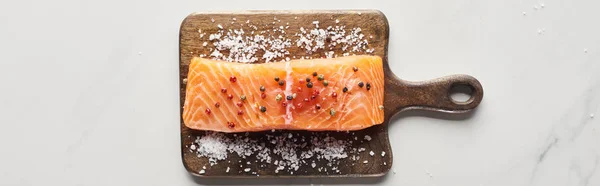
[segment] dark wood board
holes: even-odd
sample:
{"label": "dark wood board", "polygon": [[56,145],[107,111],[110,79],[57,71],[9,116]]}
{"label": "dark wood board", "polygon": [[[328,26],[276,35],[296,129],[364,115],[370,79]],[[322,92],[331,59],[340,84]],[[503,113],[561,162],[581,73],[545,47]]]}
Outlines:
{"label": "dark wood board", "polygon": [[[231,28],[240,28],[239,23],[243,23],[248,20],[257,25],[267,25],[279,20],[274,25],[290,25],[286,32],[286,37],[293,38],[295,33],[299,31],[300,27],[313,28],[313,21],[318,21],[321,27],[343,25],[349,28],[360,27],[366,36],[373,36],[369,40],[369,47],[374,49],[373,55],[382,57],[384,66],[385,82],[384,108],[385,120],[383,124],[350,133],[344,132],[319,132],[297,131],[253,132],[247,135],[251,140],[266,141],[265,135],[277,135],[283,132],[292,132],[298,136],[309,137],[317,135],[327,135],[343,140],[350,140],[357,136],[361,138],[366,135],[370,136],[372,140],[360,140],[352,144],[350,148],[364,148],[368,150],[361,153],[364,158],[368,158],[369,163],[354,162],[348,158],[339,161],[339,171],[320,172],[309,166],[303,166],[292,174],[288,171],[273,172],[276,166],[272,164],[265,164],[260,167],[253,158],[241,159],[233,154],[229,154],[230,163],[220,163],[209,167],[208,159],[199,157],[188,149],[197,136],[205,135],[206,131],[198,131],[187,128],[181,119],[181,144],[183,164],[188,171],[195,176],[210,177],[253,177],[257,178],[272,177],[358,177],[381,176],[388,172],[392,165],[393,156],[388,136],[388,123],[393,116],[402,111],[412,109],[421,109],[452,113],[460,113],[467,112],[473,109],[481,102],[483,95],[483,90],[479,82],[473,77],[466,75],[455,75],[422,82],[411,82],[402,80],[396,77],[389,68],[387,57],[389,30],[388,22],[384,14],[376,10],[338,10],[334,11],[251,11],[198,13],[192,14],[185,18],[180,29],[180,59],[179,63],[180,71],[179,77],[180,83],[180,103],[182,109],[184,101],[186,85],[184,80],[187,76],[189,63],[192,58],[202,54],[207,55],[211,52],[201,44],[206,41],[210,43],[207,36],[200,38],[199,29],[206,33],[216,32],[218,23]],[[459,103],[452,100],[449,96],[450,89],[456,85],[465,85],[471,89],[471,97],[468,101]],[[304,50],[293,45],[289,49],[290,53],[296,56],[311,56],[315,58],[324,57],[323,52],[308,54]],[[250,166],[255,173],[241,171],[240,163],[247,167],[245,162],[253,162]],[[369,151],[377,152],[375,156],[368,156]],[[231,24],[232,18],[236,18],[238,22]],[[378,154],[382,151],[386,152],[385,157]],[[259,31],[268,28],[259,26]],[[321,166],[324,161],[315,161]],[[205,173],[198,174],[205,167]],[[230,172],[225,171],[227,167],[231,168]],[[357,55],[363,53],[355,51]],[[225,134],[229,137],[234,134]]]}

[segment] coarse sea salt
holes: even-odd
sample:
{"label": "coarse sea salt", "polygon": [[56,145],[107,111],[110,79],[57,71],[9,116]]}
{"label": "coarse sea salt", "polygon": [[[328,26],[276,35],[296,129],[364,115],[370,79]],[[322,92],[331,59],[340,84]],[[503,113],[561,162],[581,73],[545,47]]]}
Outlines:
{"label": "coarse sea salt", "polygon": [[[312,162],[308,163],[307,160],[315,158],[320,161],[327,161],[327,166],[337,168],[340,159],[344,159],[348,157],[348,153],[353,153],[347,150],[352,141],[339,140],[333,137],[327,135],[323,136],[313,136],[308,140],[304,140],[305,136],[296,137],[291,133],[284,133],[277,135],[266,134],[266,140],[271,142],[275,146],[267,147],[265,142],[255,139],[251,139],[245,135],[226,136],[225,134],[216,132],[208,132],[202,136],[198,136],[192,145],[199,146],[194,152],[200,157],[204,157],[208,159],[211,165],[216,164],[227,157],[228,153],[235,153],[242,159],[246,159],[252,157],[256,159],[255,162],[261,162],[269,164],[274,160],[273,164],[278,166],[276,172],[283,170],[292,171],[297,171],[301,166],[306,165],[316,168],[316,162]],[[300,141],[312,141],[310,143]],[[250,165],[249,160],[245,164]]]}
{"label": "coarse sea salt", "polygon": [[[337,49],[344,51],[342,56],[358,53],[373,53],[374,49],[368,47],[368,42],[365,38],[360,27],[348,29],[344,26],[328,26],[326,30],[319,28],[319,20],[313,21],[315,28],[308,30],[302,27],[299,32],[288,38],[286,32],[289,26],[270,26],[266,25],[265,31],[260,31],[260,34],[256,34],[252,31],[248,35],[247,30],[259,30],[257,25],[250,24],[250,19],[245,24],[241,24],[240,28],[225,28],[222,24],[217,24],[217,32],[209,34],[209,40],[213,45],[209,50],[213,52],[209,55],[213,59],[233,62],[252,63],[261,61],[270,62],[289,61],[290,54],[289,49],[293,43],[298,47],[306,50],[306,54],[319,54],[323,57],[332,58],[342,54],[334,54]],[[313,58],[306,55],[307,59]],[[247,27],[246,32],[243,27]],[[202,35],[209,33],[202,33]]]}

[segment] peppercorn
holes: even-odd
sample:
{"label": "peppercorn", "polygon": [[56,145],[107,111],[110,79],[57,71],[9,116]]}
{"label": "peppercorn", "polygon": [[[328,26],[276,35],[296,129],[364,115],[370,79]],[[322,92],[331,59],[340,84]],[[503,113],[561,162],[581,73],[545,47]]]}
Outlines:
{"label": "peppercorn", "polygon": [[318,77],[319,82],[320,81],[324,80],[324,75],[323,74],[319,74]]}
{"label": "peppercorn", "polygon": [[264,111],[265,113],[267,109],[265,108],[267,107],[262,106],[260,106],[260,111],[264,113]]}

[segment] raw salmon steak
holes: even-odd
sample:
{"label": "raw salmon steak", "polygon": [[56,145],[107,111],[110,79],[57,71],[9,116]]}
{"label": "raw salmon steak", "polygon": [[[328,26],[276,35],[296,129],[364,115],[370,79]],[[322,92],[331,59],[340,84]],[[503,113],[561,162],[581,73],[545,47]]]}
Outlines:
{"label": "raw salmon steak", "polygon": [[321,131],[341,131],[358,130],[382,123],[384,119],[383,103],[384,95],[384,76],[382,60],[379,56],[361,55],[327,59],[295,60],[286,62],[254,64],[235,63],[211,60],[202,58],[193,58],[189,66],[186,94],[182,117],[185,125],[190,129],[226,132],[237,132],[260,131],[277,129]]}

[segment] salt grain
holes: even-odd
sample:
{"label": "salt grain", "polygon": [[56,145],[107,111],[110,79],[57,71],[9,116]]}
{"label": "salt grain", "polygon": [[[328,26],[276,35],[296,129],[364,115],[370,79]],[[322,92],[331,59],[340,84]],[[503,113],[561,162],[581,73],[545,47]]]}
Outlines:
{"label": "salt grain", "polygon": [[337,18],[335,21],[336,24],[340,22]]}
{"label": "salt grain", "polygon": [[230,167],[227,167],[225,172],[229,173],[228,172],[230,171]]}
{"label": "salt grain", "polygon": [[216,21],[212,18],[211,17],[211,22],[215,23],[214,22]]}
{"label": "salt grain", "polygon": [[248,172],[252,169],[250,168],[246,168],[245,167],[244,172]]}
{"label": "salt grain", "polygon": [[375,153],[372,151],[369,152],[370,156],[374,156]]}
{"label": "salt grain", "polygon": [[386,152],[385,154],[385,151],[382,151],[381,154],[382,157],[385,156]]}
{"label": "salt grain", "polygon": [[199,171],[199,174],[205,174],[205,170],[203,169]]}
{"label": "salt grain", "polygon": [[365,135],[364,138],[365,140],[370,141],[371,141],[372,138],[368,135]]}
{"label": "salt grain", "polygon": [[363,161],[363,164],[367,164],[368,162],[368,160]]}

